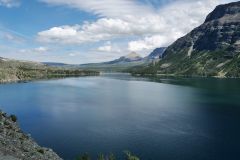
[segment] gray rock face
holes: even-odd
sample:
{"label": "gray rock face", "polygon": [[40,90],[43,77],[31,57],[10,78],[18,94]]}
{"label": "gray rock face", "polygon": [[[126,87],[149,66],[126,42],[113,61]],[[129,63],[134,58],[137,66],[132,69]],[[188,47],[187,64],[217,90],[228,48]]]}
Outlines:
{"label": "gray rock face", "polygon": [[164,52],[166,49],[166,47],[162,47],[158,48],[154,49],[156,50],[152,50],[154,51],[150,53],[147,57],[149,59],[158,59],[162,58],[162,56]]}
{"label": "gray rock face", "polygon": [[0,160],[62,160],[57,154],[50,149],[42,147],[39,146],[30,136],[23,133],[16,122],[15,121],[14,117],[8,116],[4,113],[0,111]]}
{"label": "gray rock face", "polygon": [[198,27],[194,29],[184,37],[180,38],[167,48],[163,54],[163,58],[155,65],[145,67],[145,68],[134,71],[134,73],[139,74],[158,74],[162,75],[166,74],[186,76],[190,76],[213,77],[211,76],[220,77],[240,77],[240,2],[235,2],[228,4],[217,6],[214,11],[209,14],[206,19],[204,23]]}
{"label": "gray rock face", "polygon": [[232,2],[234,3],[230,3],[225,5],[220,5],[215,8],[215,10],[208,15],[205,21],[205,23],[210,22],[210,21],[222,18],[225,16],[229,16],[239,14],[240,10],[240,3],[238,2]]}
{"label": "gray rock face", "polygon": [[179,39],[169,47],[164,54],[164,56],[174,53],[182,53],[182,52],[186,53],[192,46],[192,51],[200,52],[203,51],[213,51],[220,50],[224,51],[231,52],[230,54],[233,55],[239,53],[240,43],[240,2],[235,2],[229,4],[217,6],[215,10],[208,15],[204,23],[185,36]]}
{"label": "gray rock face", "polygon": [[112,64],[123,63],[134,62],[143,60],[143,58],[141,56],[134,52],[131,53],[125,56],[123,56],[118,59],[108,62],[103,62],[106,64]]}

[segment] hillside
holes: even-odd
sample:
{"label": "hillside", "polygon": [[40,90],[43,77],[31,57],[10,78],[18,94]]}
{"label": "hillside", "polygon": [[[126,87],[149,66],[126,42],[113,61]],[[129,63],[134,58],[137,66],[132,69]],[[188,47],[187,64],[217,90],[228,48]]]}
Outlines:
{"label": "hillside", "polygon": [[3,58],[0,58],[0,83],[12,82],[21,81],[25,81],[37,79],[41,79],[54,78],[72,76],[79,76],[94,75],[98,75],[99,73],[94,71],[90,71],[77,69],[69,69],[61,67],[51,67],[41,63],[25,61],[20,61]]}
{"label": "hillside", "polygon": [[0,112],[0,159],[3,160],[23,160],[21,159],[28,160],[62,160],[59,156],[50,149],[41,147],[28,135],[22,132],[17,123],[17,118],[13,115],[9,116],[5,113],[1,111]]}
{"label": "hillside", "polygon": [[229,77],[240,77],[240,55],[239,57],[240,49],[240,2],[235,2],[228,4],[217,6],[214,11],[209,14],[206,19],[204,23],[190,32],[190,33],[174,42],[174,43],[167,48],[163,55],[163,59],[157,64],[132,70],[133,73],[138,74],[170,74],[174,75],[197,76],[206,76]]}
{"label": "hillside", "polygon": [[163,53],[165,52],[166,48],[167,47],[159,47],[161,48],[157,48],[153,50],[154,51],[150,53],[149,56],[148,56],[145,58],[152,59],[158,59],[163,57]]}
{"label": "hillside", "polygon": [[85,69],[90,69],[104,71],[125,71],[133,67],[145,67],[149,64],[155,61],[155,60],[159,60],[166,48],[162,47],[163,48],[158,48],[156,49],[147,56],[146,57],[142,57],[138,54],[134,52],[132,52],[129,54],[121,57],[112,61],[100,63],[96,63],[79,65],[80,68]]}

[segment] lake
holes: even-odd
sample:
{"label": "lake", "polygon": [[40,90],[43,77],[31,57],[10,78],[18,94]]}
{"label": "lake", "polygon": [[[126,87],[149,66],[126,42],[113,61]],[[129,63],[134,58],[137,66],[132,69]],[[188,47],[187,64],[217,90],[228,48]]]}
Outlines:
{"label": "lake", "polygon": [[157,78],[153,79],[143,78],[134,78],[127,74],[105,74],[98,77],[90,77],[70,78],[64,79],[0,85],[0,108],[7,113],[17,115],[21,127],[25,132],[30,134],[40,145],[51,148],[66,160],[72,160],[78,155],[86,152],[95,157],[100,153],[108,153],[112,152],[120,158],[124,150],[129,150],[138,156],[143,160],[236,160],[240,159],[240,80],[236,79],[202,79],[192,78],[188,79],[182,78],[175,79],[167,78]]}

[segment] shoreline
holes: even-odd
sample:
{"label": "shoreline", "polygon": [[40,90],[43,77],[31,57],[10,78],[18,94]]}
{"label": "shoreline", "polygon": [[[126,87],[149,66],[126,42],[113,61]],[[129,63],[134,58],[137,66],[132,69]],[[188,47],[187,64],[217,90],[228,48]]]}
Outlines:
{"label": "shoreline", "polygon": [[168,74],[134,74],[130,73],[132,76],[137,77],[165,77],[180,78],[200,78],[204,79],[207,78],[222,79],[240,79],[240,77],[234,77],[218,76],[206,76],[190,75],[184,75]]}
{"label": "shoreline", "polygon": [[17,117],[13,115],[8,115],[0,110],[0,157],[4,159],[5,160],[34,160],[32,159],[39,160],[64,160],[57,155],[52,149],[39,146],[37,142],[28,134],[24,133],[19,126],[18,122],[17,121]]}
{"label": "shoreline", "polygon": [[92,76],[99,76],[100,74],[101,73],[97,72],[93,74],[84,74],[74,75],[75,74],[70,75],[66,74],[62,75],[64,74],[60,74],[50,75],[36,78],[16,79],[0,79],[0,85],[6,84],[19,83],[26,83],[35,81],[48,80],[60,79],[69,78],[85,77]]}

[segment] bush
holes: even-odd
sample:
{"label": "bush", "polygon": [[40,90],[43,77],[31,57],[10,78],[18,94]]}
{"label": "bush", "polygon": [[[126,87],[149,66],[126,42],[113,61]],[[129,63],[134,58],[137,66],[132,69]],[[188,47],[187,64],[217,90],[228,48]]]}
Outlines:
{"label": "bush", "polygon": [[131,152],[127,151],[124,152],[126,156],[126,160],[141,160],[139,158],[133,155],[132,154]]}
{"label": "bush", "polygon": [[110,160],[116,160],[115,156],[113,156],[115,155],[111,153],[108,158]]}
{"label": "bush", "polygon": [[10,115],[11,120],[14,122],[18,121],[17,120],[17,117],[14,115]]}
{"label": "bush", "polygon": [[43,149],[39,149],[38,151],[39,153],[44,154],[44,150]]}
{"label": "bush", "polygon": [[82,155],[77,158],[76,160],[91,160],[90,156],[86,153]]}
{"label": "bush", "polygon": [[100,154],[97,159],[98,160],[105,160],[105,159],[103,154]]}

